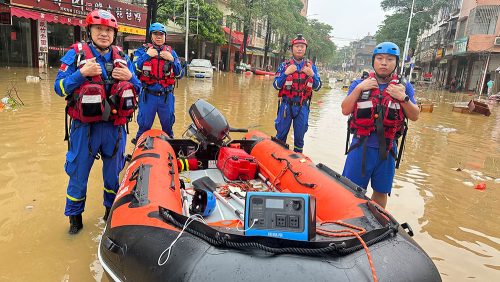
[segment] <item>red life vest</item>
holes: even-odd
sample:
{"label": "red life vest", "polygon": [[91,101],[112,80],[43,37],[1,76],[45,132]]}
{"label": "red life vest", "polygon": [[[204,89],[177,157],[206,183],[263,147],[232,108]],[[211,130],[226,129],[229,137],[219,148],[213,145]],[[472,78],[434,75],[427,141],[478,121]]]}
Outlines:
{"label": "red life vest", "polygon": [[[161,84],[162,87],[167,87],[175,84],[175,75],[173,69],[173,64],[163,59],[159,55],[151,58],[145,62],[144,62],[139,79],[147,85],[151,85],[157,83]],[[172,52],[171,46],[163,45],[161,51],[165,51]],[[146,52],[150,47],[154,47],[151,43],[143,45]]]}
{"label": "red life vest", "polygon": [[[132,83],[125,81],[116,81],[110,77],[105,82],[101,76],[94,76],[91,81],[86,80],[79,88],[75,89],[72,95],[68,96],[67,101],[67,113],[72,119],[76,119],[82,122],[87,123],[102,121],[114,121],[114,125],[118,126],[126,124],[127,120],[132,117],[136,104],[136,91]],[[87,43],[75,43],[71,46],[75,51],[77,55],[77,67],[82,68],[85,63],[90,59],[94,58],[92,51]],[[113,45],[111,48],[113,62],[112,67],[121,67],[120,63],[127,65],[123,52],[119,47]],[[109,96],[106,92],[106,85],[112,84]],[[111,70],[106,70],[111,74]]]}
{"label": "red life vest", "polygon": [[[405,123],[405,116],[399,101],[393,98],[386,92],[387,88],[381,93],[379,88],[371,90],[368,97],[364,97],[363,93],[355,105],[353,113],[350,119],[349,126],[350,132],[355,134],[361,139],[368,137],[372,132],[376,131],[376,122],[381,119],[384,131],[383,134],[386,140],[387,148],[389,152],[392,148],[394,141],[404,129]],[[400,83],[398,76],[394,74],[389,84],[396,85]],[[375,77],[375,73],[370,73],[369,78]],[[381,134],[379,131],[377,134]]]}
{"label": "red life vest", "polygon": [[[287,76],[284,84],[281,90],[279,90],[278,96],[281,97],[285,96],[291,99],[297,96],[301,97],[301,102],[310,98],[312,95],[313,77],[309,77],[308,75],[303,72],[297,71]],[[285,65],[285,71],[290,65],[294,64],[294,60],[290,59]],[[304,63],[304,67],[309,63],[307,60]]]}

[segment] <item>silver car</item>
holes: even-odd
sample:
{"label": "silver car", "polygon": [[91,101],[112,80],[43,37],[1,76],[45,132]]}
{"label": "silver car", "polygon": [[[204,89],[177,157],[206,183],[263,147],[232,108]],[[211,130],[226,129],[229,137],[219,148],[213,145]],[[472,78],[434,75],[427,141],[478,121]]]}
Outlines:
{"label": "silver car", "polygon": [[190,63],[187,68],[187,73],[189,77],[204,78],[212,78],[213,76],[213,66],[212,66],[210,61],[205,59],[193,59]]}

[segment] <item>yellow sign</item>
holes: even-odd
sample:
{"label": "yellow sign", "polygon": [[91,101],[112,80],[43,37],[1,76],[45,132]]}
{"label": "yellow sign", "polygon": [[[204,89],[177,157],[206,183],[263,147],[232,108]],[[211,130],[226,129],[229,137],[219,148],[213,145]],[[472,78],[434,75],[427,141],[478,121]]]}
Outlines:
{"label": "yellow sign", "polygon": [[123,25],[119,25],[118,27],[118,31],[120,32],[132,34],[143,35],[145,36],[146,34],[146,30],[141,28],[131,27]]}
{"label": "yellow sign", "polygon": [[436,59],[439,59],[443,57],[443,51],[445,51],[441,48],[437,50]]}

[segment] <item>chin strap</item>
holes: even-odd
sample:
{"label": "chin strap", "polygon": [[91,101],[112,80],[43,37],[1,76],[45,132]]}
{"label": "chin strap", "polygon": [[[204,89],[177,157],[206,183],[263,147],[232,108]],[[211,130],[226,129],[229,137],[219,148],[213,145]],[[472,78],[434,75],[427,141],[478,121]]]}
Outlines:
{"label": "chin strap", "polygon": [[384,77],[380,76],[375,70],[374,74],[375,72],[376,77],[383,81],[385,81],[389,79],[390,77],[391,79],[391,77],[393,73],[392,73],[386,77]]}
{"label": "chin strap", "polygon": [[91,40],[92,45],[97,49],[103,52],[109,51],[111,49],[109,48],[111,47],[103,48],[100,47]]}

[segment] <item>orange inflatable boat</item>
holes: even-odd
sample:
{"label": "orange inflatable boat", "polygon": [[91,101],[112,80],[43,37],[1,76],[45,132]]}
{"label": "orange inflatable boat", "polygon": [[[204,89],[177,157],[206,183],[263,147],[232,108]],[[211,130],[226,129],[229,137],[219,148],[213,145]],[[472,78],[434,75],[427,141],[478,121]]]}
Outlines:
{"label": "orange inflatable boat", "polygon": [[116,281],[330,281],[441,281],[440,275],[433,262],[411,237],[411,228],[406,224],[399,224],[389,213],[365,197],[365,191],[323,164],[316,164],[306,156],[289,150],[288,146],[258,131],[248,132],[242,140],[231,140],[228,132],[245,130],[231,128],[218,110],[203,100],[198,100],[188,111],[194,123],[184,132],[183,139],[170,139],[160,130],[150,130],[139,138],[126,170],[99,246],[99,259],[110,279]]}

